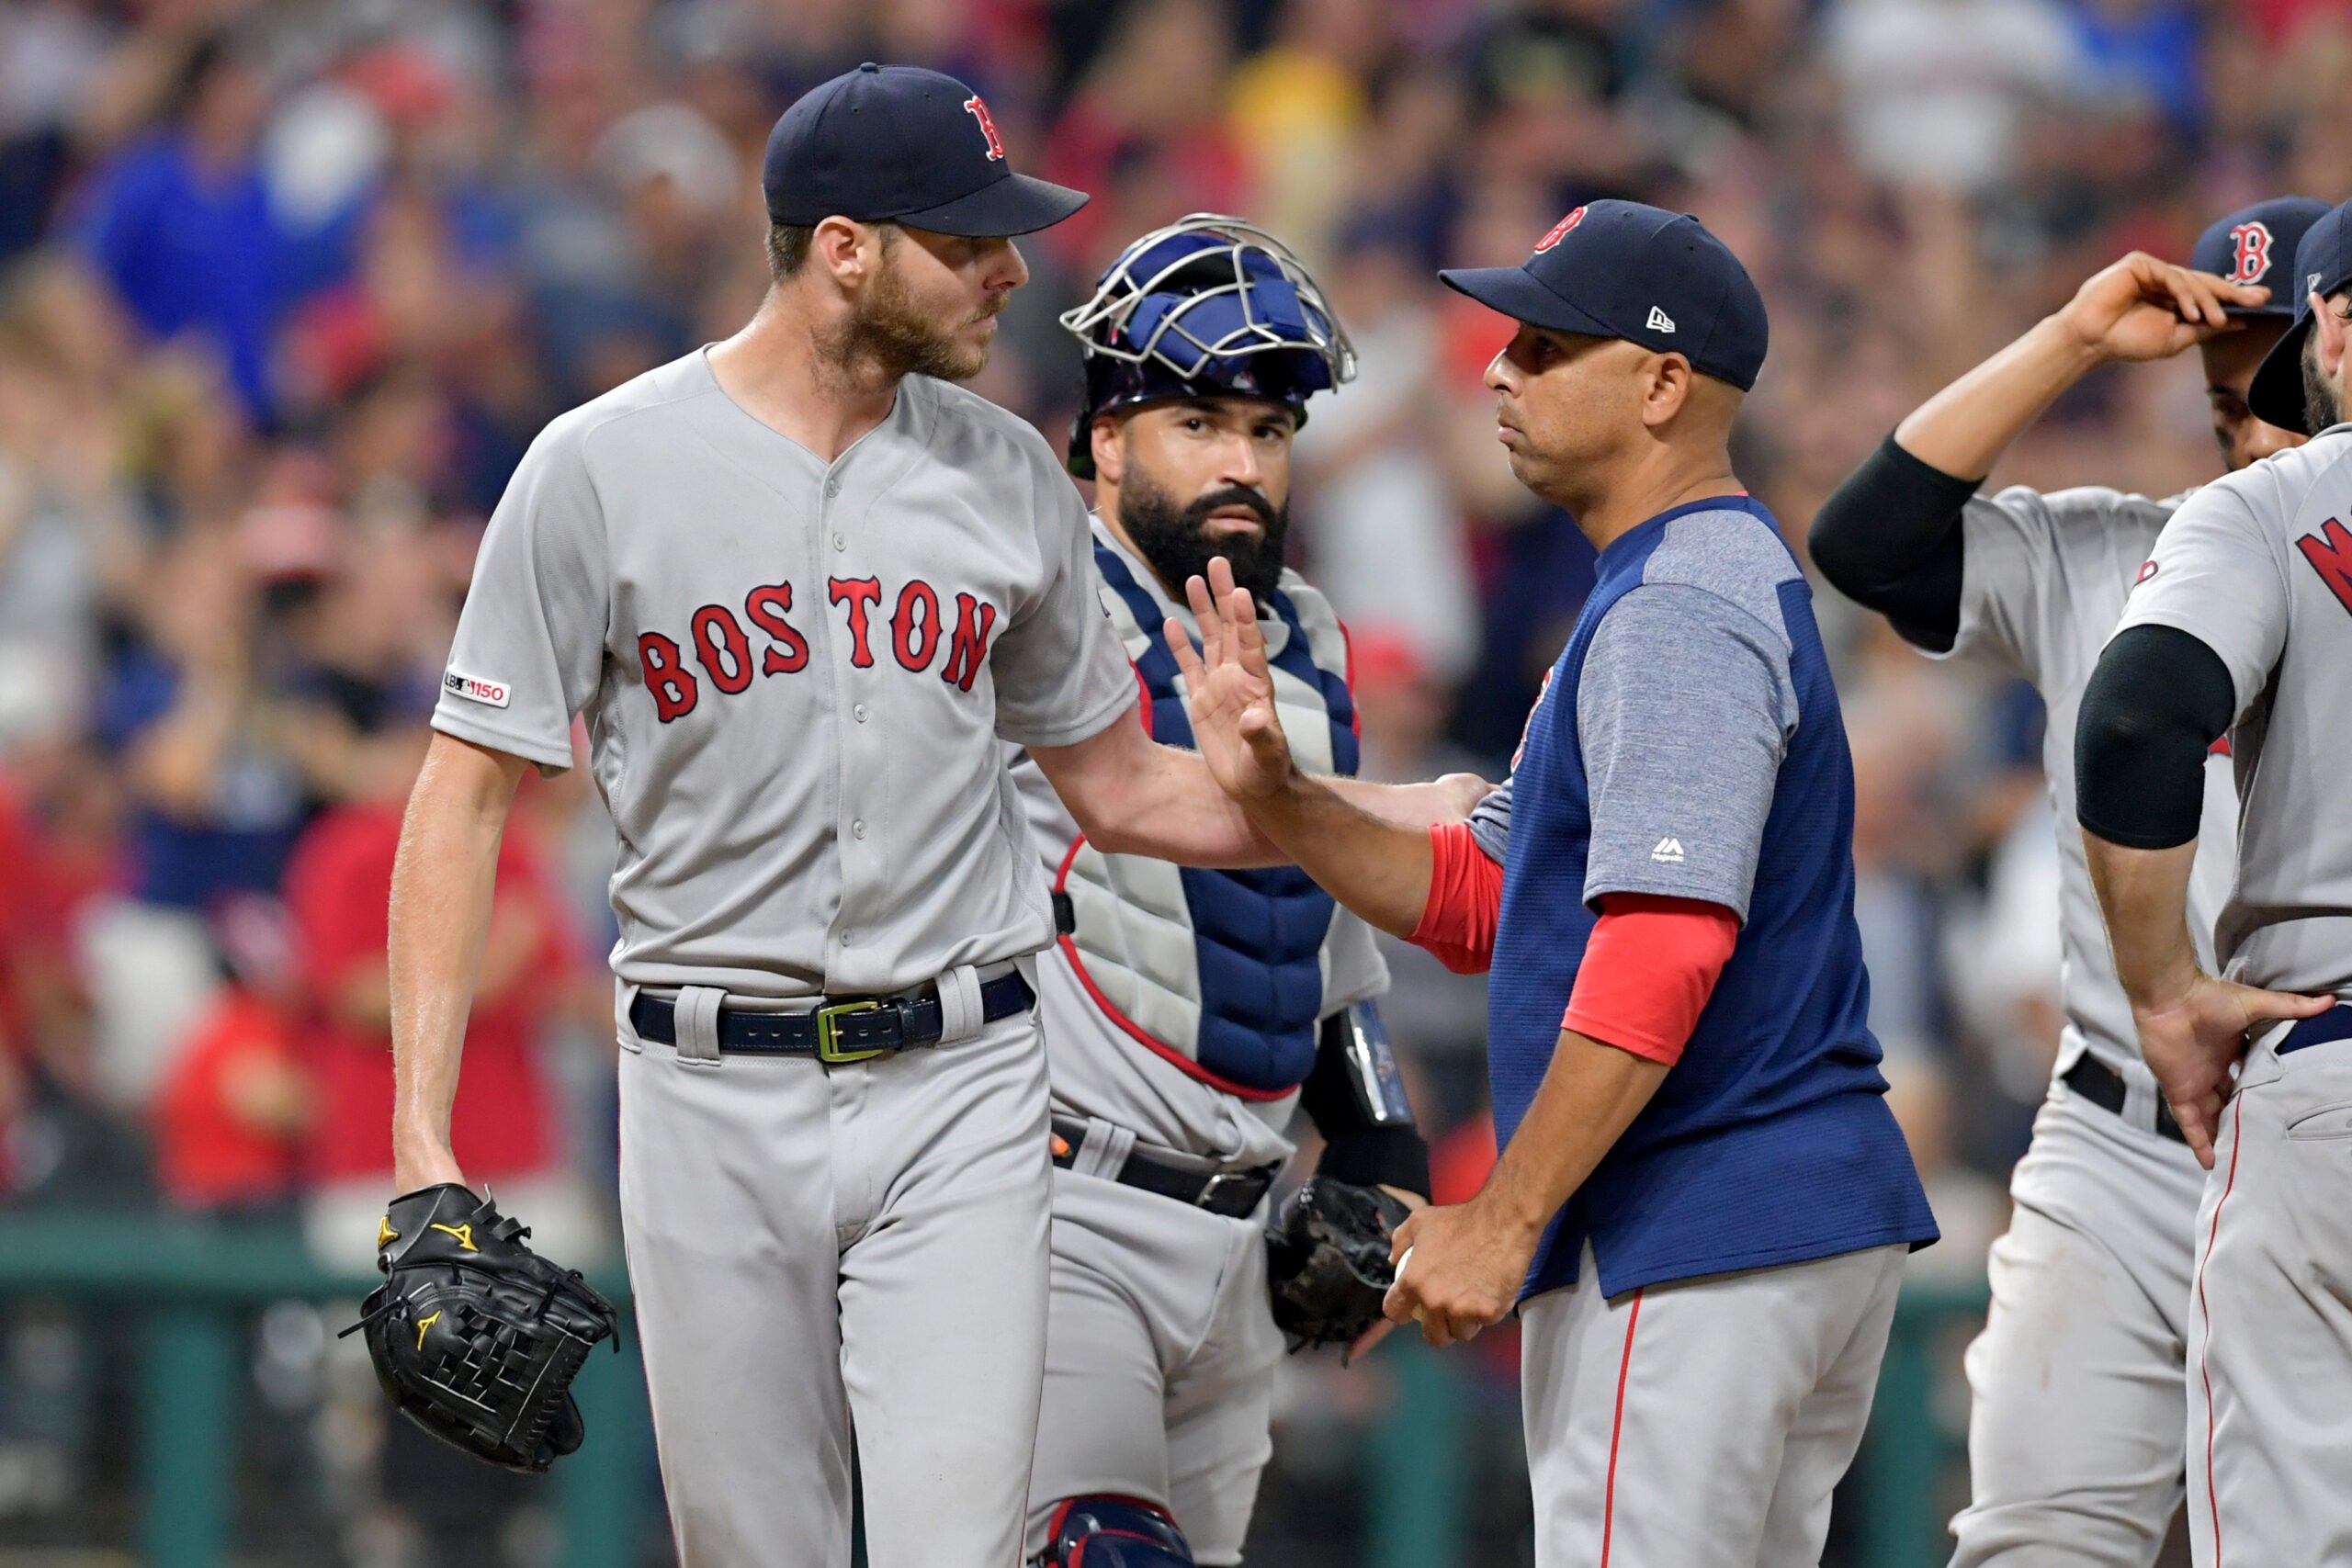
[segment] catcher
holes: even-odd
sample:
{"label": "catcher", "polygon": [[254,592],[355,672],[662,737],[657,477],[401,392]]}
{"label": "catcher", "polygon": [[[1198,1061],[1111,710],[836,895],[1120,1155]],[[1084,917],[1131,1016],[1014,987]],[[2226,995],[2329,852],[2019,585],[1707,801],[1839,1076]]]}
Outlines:
{"label": "catcher", "polygon": [[[1369,929],[1294,868],[1209,873],[1092,847],[1035,766],[1021,760],[1013,770],[1052,880],[1061,937],[1039,962],[1056,1167],[1046,1384],[1030,1497],[1031,1561],[1061,1568],[1238,1563],[1266,1459],[1273,1369],[1284,1345],[1355,1342],[1379,1323],[1391,1232],[1428,1193],[1428,1161],[1372,1002],[1387,980]],[[1085,355],[1085,400],[1069,446],[1069,468],[1097,484],[1093,546],[1100,596],[1146,693],[1139,716],[1159,742],[1190,745],[1186,700],[1162,627],[1193,628],[1182,585],[1218,555],[1257,592],[1287,730],[1303,768],[1329,776],[1369,809],[1418,825],[1461,818],[1487,786],[1465,777],[1395,789],[1353,784],[1357,748],[1346,638],[1329,603],[1283,563],[1292,441],[1310,395],[1349,378],[1354,357],[1320,290],[1285,247],[1237,220],[1198,214],[1139,238],[1111,265],[1090,300],[1063,318]],[[1293,1149],[1284,1131],[1302,1107],[1327,1141],[1317,1172],[1284,1207],[1269,1235],[1257,1217]]]}

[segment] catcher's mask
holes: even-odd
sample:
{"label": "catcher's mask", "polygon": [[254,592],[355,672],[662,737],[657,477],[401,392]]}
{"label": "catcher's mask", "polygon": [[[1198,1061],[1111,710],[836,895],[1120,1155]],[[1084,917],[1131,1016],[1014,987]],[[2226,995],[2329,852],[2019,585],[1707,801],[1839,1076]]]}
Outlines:
{"label": "catcher's mask", "polygon": [[1069,446],[1068,467],[1079,478],[1093,478],[1090,431],[1094,416],[1114,409],[1186,398],[1236,396],[1263,399],[1287,408],[1303,425],[1307,397],[1353,378],[1357,357],[1320,288],[1288,247],[1238,218],[1197,212],[1135,240],[1105,271],[1090,299],[1058,319],[1080,341],[1087,389]]}

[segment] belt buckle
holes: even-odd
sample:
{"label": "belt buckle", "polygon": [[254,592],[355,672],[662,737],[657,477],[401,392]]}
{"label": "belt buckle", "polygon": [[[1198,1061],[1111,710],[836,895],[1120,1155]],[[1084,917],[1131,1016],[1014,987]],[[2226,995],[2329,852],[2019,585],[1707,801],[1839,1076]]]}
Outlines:
{"label": "belt buckle", "polygon": [[1247,1182],[1254,1172],[1218,1171],[1212,1174],[1194,1201],[1194,1206],[1208,1210],[1227,1183],[1239,1186]]}
{"label": "belt buckle", "polygon": [[830,1066],[849,1065],[871,1060],[889,1054],[888,1046],[844,1050],[839,1043],[838,1020],[845,1016],[879,1010],[882,1004],[876,998],[856,1000],[821,1006],[815,1010],[817,1035],[816,1054],[820,1061]]}

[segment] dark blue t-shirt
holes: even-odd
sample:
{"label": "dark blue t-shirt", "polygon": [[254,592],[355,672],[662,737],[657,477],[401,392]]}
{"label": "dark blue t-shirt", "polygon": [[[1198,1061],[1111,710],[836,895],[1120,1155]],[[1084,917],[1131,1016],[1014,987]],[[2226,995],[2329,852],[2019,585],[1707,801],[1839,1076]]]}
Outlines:
{"label": "dark blue t-shirt", "polygon": [[1488,850],[1502,849],[1505,883],[1489,987],[1489,1059],[1498,1138],[1513,1136],[1550,1063],[1600,897],[1618,891],[1702,899],[1734,909],[1743,928],[1691,1037],[1656,1095],[1548,1228],[1525,1289],[1531,1294],[1573,1282],[1584,1242],[1591,1241],[1605,1292],[1936,1238],[1936,1229],[1902,1134],[1886,1105],[1853,906],[1851,762],[1805,581],[1765,508],[1742,497],[1679,507],[1637,526],[1600,553],[1595,587],[1532,716],[1510,786],[1474,823]]}

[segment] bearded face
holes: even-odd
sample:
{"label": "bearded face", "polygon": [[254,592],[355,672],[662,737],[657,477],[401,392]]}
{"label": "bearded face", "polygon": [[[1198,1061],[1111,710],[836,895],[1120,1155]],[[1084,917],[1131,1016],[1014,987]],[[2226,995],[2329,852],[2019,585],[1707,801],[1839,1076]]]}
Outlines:
{"label": "bearded face", "polygon": [[[1163,583],[1179,594],[1191,575],[1205,576],[1210,559],[1225,557],[1238,585],[1249,590],[1257,604],[1266,604],[1276,589],[1283,564],[1288,522],[1287,502],[1277,506],[1260,491],[1238,484],[1218,484],[1185,502],[1170,491],[1131,448],[1120,493],[1120,522]],[[1212,515],[1245,509],[1257,519],[1255,530],[1226,527]]]}
{"label": "bearded face", "polygon": [[970,379],[985,367],[994,338],[996,320],[1010,297],[1011,288],[984,288],[978,295],[965,274],[963,251],[1000,242],[972,242],[947,236],[926,236],[911,243],[908,232],[893,226],[883,228],[882,267],[854,302],[850,317],[820,346],[836,364],[868,366],[893,378],[914,373],[953,381]]}

